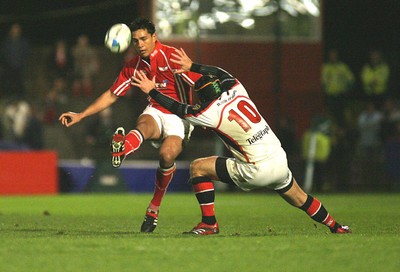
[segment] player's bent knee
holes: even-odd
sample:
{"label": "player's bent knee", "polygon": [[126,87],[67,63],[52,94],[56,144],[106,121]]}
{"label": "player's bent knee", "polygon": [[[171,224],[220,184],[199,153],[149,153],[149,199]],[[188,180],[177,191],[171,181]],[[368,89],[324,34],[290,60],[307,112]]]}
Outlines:
{"label": "player's bent knee", "polygon": [[181,151],[181,149],[177,148],[162,148],[160,151],[159,155],[160,161],[164,162],[166,164],[171,164],[175,162],[175,160],[180,153]]}
{"label": "player's bent knee", "polygon": [[173,164],[174,163],[177,156],[178,155],[171,154],[165,153],[167,154],[160,154],[160,158],[159,158],[162,165],[166,165],[168,166]]}
{"label": "player's bent knee", "polygon": [[199,165],[201,161],[200,159],[197,159],[193,160],[190,164],[190,170],[194,170],[194,169],[198,168]]}
{"label": "player's bent knee", "polygon": [[196,159],[190,163],[190,173],[192,177],[195,176],[200,176],[201,162],[203,160],[199,159]]}

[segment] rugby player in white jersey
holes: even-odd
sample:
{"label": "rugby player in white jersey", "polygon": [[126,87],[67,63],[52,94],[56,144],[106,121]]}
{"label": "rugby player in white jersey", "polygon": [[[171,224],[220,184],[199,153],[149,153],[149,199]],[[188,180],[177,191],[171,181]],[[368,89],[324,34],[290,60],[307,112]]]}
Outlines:
{"label": "rugby player in white jersey", "polygon": [[144,92],[167,109],[195,125],[206,127],[216,132],[233,155],[233,159],[215,156],[197,159],[192,162],[190,169],[191,180],[202,214],[202,221],[191,230],[184,233],[199,235],[219,234],[219,228],[214,211],[214,203],[215,195],[213,181],[219,181],[237,186],[246,191],[256,188],[267,187],[277,192],[290,204],[303,210],[314,220],[327,226],[332,233],[351,233],[350,229],[338,223],[328,212],[318,199],[305,193],[299,186],[289,169],[286,154],[282,147],[280,142],[266,121],[259,113],[243,85],[235,78],[225,71],[217,67],[193,63],[182,49],[172,54],[171,60],[181,66],[177,73],[192,71],[203,75],[195,84],[195,91],[201,104],[193,105],[183,104],[164,95],[156,90],[154,81],[147,78],[144,73],[139,73],[133,79],[133,85],[138,87]]}

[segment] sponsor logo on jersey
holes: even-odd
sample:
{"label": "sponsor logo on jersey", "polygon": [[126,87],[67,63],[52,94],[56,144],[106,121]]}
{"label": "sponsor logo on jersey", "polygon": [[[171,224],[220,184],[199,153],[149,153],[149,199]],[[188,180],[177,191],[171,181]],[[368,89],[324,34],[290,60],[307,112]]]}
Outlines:
{"label": "sponsor logo on jersey", "polygon": [[150,56],[153,57],[158,53],[158,51],[156,48]]}
{"label": "sponsor logo on jersey", "polygon": [[266,125],[265,128],[260,130],[251,137],[245,140],[250,144],[252,144],[259,140],[261,140],[265,135],[269,133],[270,129],[268,125]]}
{"label": "sponsor logo on jersey", "polygon": [[192,107],[194,111],[195,110],[199,110],[201,107],[201,105],[200,104],[197,104]]}
{"label": "sponsor logo on jersey", "polygon": [[168,80],[163,80],[162,82],[158,83],[156,83],[156,87],[157,89],[162,88],[166,88],[168,83]]}
{"label": "sponsor logo on jersey", "polygon": [[229,97],[228,95],[228,97],[220,100],[218,100],[217,105],[218,106],[220,106],[230,101],[236,96],[237,90],[231,90],[229,91],[228,92]]}
{"label": "sponsor logo on jersey", "polygon": [[164,72],[168,70],[168,66],[162,67],[158,66],[160,67],[158,67],[159,71]]}

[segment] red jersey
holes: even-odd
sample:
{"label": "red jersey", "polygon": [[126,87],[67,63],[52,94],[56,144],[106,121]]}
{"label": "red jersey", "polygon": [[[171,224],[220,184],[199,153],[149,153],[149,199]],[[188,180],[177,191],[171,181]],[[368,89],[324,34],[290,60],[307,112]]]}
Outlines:
{"label": "red jersey", "polygon": [[[171,55],[176,49],[173,47],[167,46],[157,41],[155,49],[150,56],[150,63],[138,55],[125,64],[116,80],[110,88],[111,92],[118,96],[124,96],[128,89],[132,88],[131,81],[132,76],[136,76],[137,72],[142,70],[150,80],[155,76],[156,85],[156,89],[160,92],[180,102],[191,104],[192,102],[192,95],[190,91],[195,81],[201,77],[201,75],[196,73],[190,72],[179,74],[174,73],[175,70],[180,69],[179,65],[170,61]],[[149,105],[165,113],[171,113],[150,97],[148,97]]]}

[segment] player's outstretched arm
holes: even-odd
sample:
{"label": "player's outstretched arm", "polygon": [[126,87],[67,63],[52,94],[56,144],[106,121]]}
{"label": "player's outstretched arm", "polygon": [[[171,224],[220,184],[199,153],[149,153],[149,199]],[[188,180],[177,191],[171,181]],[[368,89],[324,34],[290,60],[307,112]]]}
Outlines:
{"label": "player's outstretched arm", "polygon": [[151,80],[147,78],[143,71],[139,71],[136,77],[132,77],[132,85],[137,87],[145,93],[151,97],[166,109],[182,118],[186,115],[191,108],[191,105],[181,103],[168,96],[167,96],[156,90],[155,86],[155,77]]}
{"label": "player's outstretched arm", "polygon": [[204,75],[209,74],[215,75],[223,81],[227,79],[233,81],[236,79],[226,71],[216,66],[200,64],[199,63],[195,63],[190,59],[182,48],[176,51],[170,55],[174,58],[169,59],[173,62],[181,66],[181,69],[176,70],[175,73],[181,73],[185,72],[190,71],[202,74]]}
{"label": "player's outstretched arm", "polygon": [[181,66],[181,69],[176,70],[175,73],[181,73],[190,71],[193,61],[190,59],[182,48],[175,50],[175,53],[170,54],[173,58],[169,59],[173,62]]}
{"label": "player's outstretched arm", "polygon": [[77,113],[73,112],[69,111],[71,112],[66,112],[60,115],[59,120],[64,126],[69,127],[81,121],[82,117],[82,115],[81,113]]}
{"label": "player's outstretched arm", "polygon": [[60,115],[59,120],[61,124],[67,127],[69,127],[79,122],[83,119],[89,116],[97,113],[112,105],[118,98],[117,96],[113,94],[110,90],[107,90],[83,111],[79,113],[71,112],[72,111],[66,112]]}

